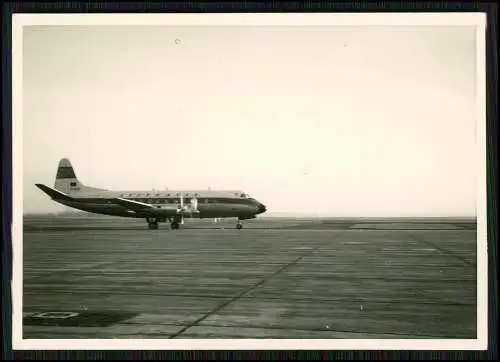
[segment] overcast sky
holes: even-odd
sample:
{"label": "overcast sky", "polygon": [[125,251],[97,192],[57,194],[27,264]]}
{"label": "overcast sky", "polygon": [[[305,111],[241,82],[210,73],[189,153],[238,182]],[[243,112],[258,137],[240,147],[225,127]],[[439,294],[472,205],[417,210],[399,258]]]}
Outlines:
{"label": "overcast sky", "polygon": [[34,186],[36,182],[53,185],[58,161],[64,156],[70,159],[80,180],[87,185],[115,189],[204,189],[242,189],[266,204],[270,212],[320,213],[337,216],[414,216],[475,215],[476,195],[476,130],[475,27],[412,27],[242,26],[67,26],[49,27],[24,27],[23,56],[24,212],[51,212],[63,209]]}

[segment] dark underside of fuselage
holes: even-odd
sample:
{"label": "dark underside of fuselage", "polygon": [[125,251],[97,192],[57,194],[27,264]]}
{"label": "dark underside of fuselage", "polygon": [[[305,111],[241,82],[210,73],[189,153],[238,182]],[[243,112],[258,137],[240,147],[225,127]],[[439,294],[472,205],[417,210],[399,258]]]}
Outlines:
{"label": "dark underside of fuselage", "polygon": [[[132,198],[127,200],[147,203],[153,206],[142,209],[138,209],[132,210],[120,205],[115,204],[112,199],[104,198],[76,198],[70,201],[68,200],[53,200],[70,207],[80,210],[92,213],[123,217],[138,218],[152,218],[156,217],[165,218],[171,218],[178,215],[177,209],[180,205],[179,198],[136,199]],[[198,202],[197,208],[198,212],[194,213],[187,212],[183,213],[183,218],[219,218],[236,217],[242,219],[247,219],[254,218],[257,213],[255,207],[255,201],[250,199],[220,198],[206,198]],[[189,199],[184,202],[184,204],[189,204]]]}

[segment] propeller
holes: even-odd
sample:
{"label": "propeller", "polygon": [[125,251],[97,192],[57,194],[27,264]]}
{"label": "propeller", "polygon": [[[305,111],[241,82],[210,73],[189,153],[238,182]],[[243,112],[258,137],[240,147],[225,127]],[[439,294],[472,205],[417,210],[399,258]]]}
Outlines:
{"label": "propeller", "polygon": [[[182,214],[184,211],[184,204],[183,199],[183,195],[181,192],[180,197],[180,209],[179,207],[178,212]],[[181,224],[184,224],[184,219],[181,215],[181,221],[180,219]]]}
{"label": "propeller", "polygon": [[180,195],[180,206],[178,209],[178,213],[182,213],[186,212],[193,213],[197,213],[198,211],[198,201],[196,197],[191,198],[190,202],[188,205],[184,205],[184,198],[182,192]]}
{"label": "propeller", "polygon": [[198,210],[198,201],[196,197],[193,197],[191,200],[190,204],[191,208],[192,213],[193,212],[197,212]]}

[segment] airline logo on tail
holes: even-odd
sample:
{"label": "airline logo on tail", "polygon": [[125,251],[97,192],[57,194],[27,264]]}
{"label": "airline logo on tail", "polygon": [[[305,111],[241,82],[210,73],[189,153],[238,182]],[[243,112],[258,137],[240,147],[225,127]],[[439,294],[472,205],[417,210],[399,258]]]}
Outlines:
{"label": "airline logo on tail", "polygon": [[70,190],[80,190],[80,188],[77,184],[76,182],[70,182]]}

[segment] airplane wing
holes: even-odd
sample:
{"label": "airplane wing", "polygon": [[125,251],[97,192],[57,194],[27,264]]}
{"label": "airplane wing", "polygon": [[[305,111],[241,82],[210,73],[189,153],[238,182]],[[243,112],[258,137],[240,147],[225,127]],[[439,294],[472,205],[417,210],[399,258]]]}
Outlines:
{"label": "airplane wing", "polygon": [[153,205],[149,204],[122,198],[117,198],[112,200],[112,202],[121,206],[123,206],[131,210],[136,211],[142,211],[150,209],[154,208],[153,207]]}
{"label": "airplane wing", "polygon": [[179,209],[176,207],[158,207],[154,205],[146,203],[131,200],[122,198],[116,198],[111,201],[118,205],[122,206],[139,214],[143,214],[144,215],[153,217],[154,216],[171,216],[179,213]]}

